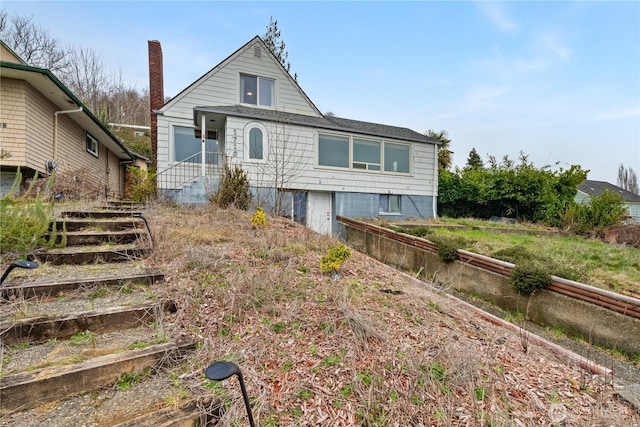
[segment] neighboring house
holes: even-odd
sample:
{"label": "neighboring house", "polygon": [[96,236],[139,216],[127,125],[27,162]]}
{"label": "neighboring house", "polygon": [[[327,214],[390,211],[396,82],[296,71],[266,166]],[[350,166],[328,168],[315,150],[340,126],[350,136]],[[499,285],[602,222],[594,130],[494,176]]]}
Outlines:
{"label": "neighboring house", "polygon": [[336,214],[349,217],[428,218],[436,215],[437,177],[437,142],[409,129],[323,115],[270,51],[260,37],[256,36],[165,104],[162,77],[162,53],[159,41],[149,41],[152,160],[157,166],[159,193],[180,203],[206,203],[208,194],[217,188],[224,164],[241,166],[249,178],[255,204],[276,210],[321,233],[337,232]]}
{"label": "neighboring house", "polygon": [[587,180],[578,186],[578,192],[575,198],[576,202],[581,203],[587,202],[591,197],[600,196],[607,190],[620,195],[624,201],[628,209],[628,214],[635,222],[640,222],[640,195],[637,195],[607,182]]}
{"label": "neighboring house", "polygon": [[28,65],[0,40],[0,151],[0,193],[4,194],[12,186],[18,167],[24,178],[32,178],[37,171],[38,176],[45,176],[56,168],[61,172],[85,169],[89,171],[97,187],[104,190],[105,197],[118,198],[123,195],[126,165],[134,161],[135,157],[49,70]]}

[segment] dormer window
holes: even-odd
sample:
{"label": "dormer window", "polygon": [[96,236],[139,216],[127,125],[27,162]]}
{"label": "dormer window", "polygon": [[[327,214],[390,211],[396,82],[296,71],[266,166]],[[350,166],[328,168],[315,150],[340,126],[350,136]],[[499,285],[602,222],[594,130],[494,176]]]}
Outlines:
{"label": "dormer window", "polygon": [[274,107],[275,89],[275,80],[261,77],[241,74],[240,77],[240,103],[270,107]]}

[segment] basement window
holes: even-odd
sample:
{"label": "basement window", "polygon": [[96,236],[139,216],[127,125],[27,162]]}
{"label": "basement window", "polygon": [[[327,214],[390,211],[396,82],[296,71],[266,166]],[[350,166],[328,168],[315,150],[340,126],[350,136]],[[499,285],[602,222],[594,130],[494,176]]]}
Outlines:
{"label": "basement window", "polygon": [[98,158],[99,154],[98,145],[98,141],[92,135],[87,132],[86,135],[86,148],[87,152],[91,154],[95,157]]}
{"label": "basement window", "polygon": [[379,214],[388,214],[401,215],[401,196],[399,195],[381,194],[379,197]]}

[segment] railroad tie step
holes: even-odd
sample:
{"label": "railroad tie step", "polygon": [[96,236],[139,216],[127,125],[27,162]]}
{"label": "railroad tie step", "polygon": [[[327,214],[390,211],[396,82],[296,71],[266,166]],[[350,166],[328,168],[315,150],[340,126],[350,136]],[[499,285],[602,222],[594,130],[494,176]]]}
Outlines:
{"label": "railroad tie step", "polygon": [[0,387],[1,415],[36,407],[41,404],[88,392],[103,386],[115,384],[122,373],[141,373],[146,369],[165,364],[194,349],[194,343],[187,340],[152,345],[145,348],[123,351],[125,352],[97,357],[85,362],[64,366],[58,366],[43,368],[28,372],[22,372],[3,376]]}
{"label": "railroad tie step", "polygon": [[166,300],[159,303],[138,304],[134,306],[120,307],[112,307],[67,315],[57,316],[45,316],[34,318],[4,321],[0,323],[0,338],[5,345],[13,345],[25,343],[37,343],[55,339],[65,339],[82,332],[102,333],[133,328],[157,319],[159,312],[176,312],[176,307],[173,301]]}

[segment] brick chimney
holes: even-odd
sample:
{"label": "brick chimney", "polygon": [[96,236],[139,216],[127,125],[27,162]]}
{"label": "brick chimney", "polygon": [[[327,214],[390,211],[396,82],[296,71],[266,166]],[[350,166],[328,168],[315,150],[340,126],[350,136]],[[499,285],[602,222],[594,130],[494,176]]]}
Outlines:
{"label": "brick chimney", "polygon": [[152,155],[151,162],[153,167],[157,169],[157,145],[158,141],[157,124],[157,117],[154,111],[160,108],[164,105],[163,74],[163,63],[161,46],[159,41],[155,40],[149,40],[148,45],[149,77],[150,113],[151,141],[151,147]]}

